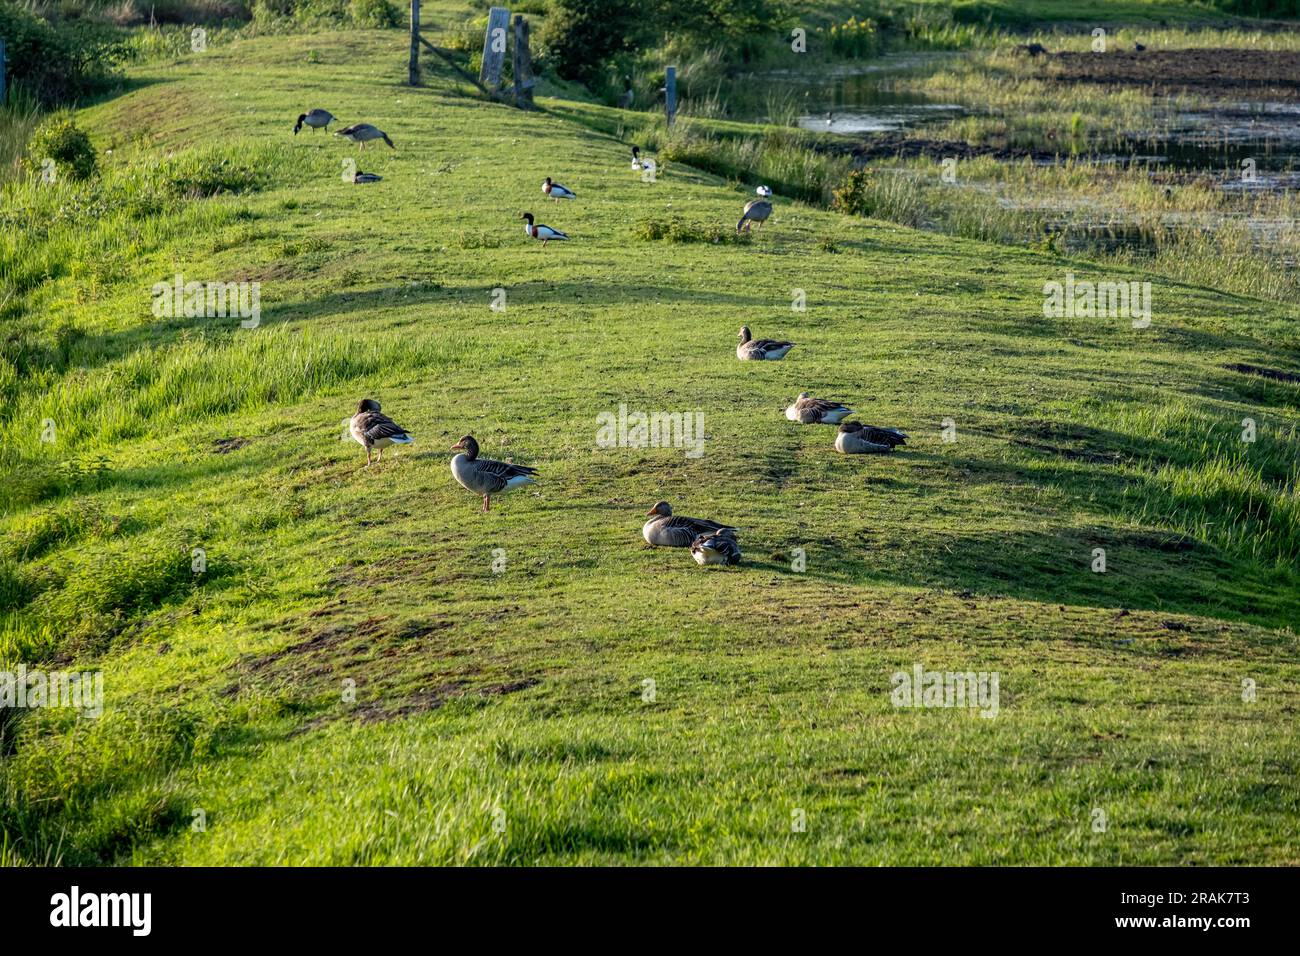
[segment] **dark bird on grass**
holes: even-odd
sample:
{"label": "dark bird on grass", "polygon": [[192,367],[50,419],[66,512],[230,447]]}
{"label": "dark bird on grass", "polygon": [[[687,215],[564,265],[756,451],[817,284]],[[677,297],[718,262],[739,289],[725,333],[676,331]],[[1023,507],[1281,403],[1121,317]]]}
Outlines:
{"label": "dark bird on grass", "polygon": [[748,326],[742,326],[739,332],[740,343],[736,350],[737,358],[743,360],[766,360],[773,361],[782,359],[794,347],[794,343],[784,341],[764,339],[753,339],[751,331]]}
{"label": "dark bird on grass", "polygon": [[[747,203],[744,208],[742,216],[736,227],[737,233],[749,231],[753,223],[763,224],[771,215],[774,207],[768,198],[760,198]],[[770,190],[767,190],[766,194],[770,196]],[[766,186],[759,188],[766,190]]]}
{"label": "dark bird on grass", "polygon": [[690,546],[692,557],[700,566],[717,565],[736,565],[741,562],[742,554],[732,529],[726,528],[720,530],[699,535]]}
{"label": "dark bird on grass", "polygon": [[570,199],[576,199],[576,194],[567,188],[557,183],[553,182],[551,177],[547,176],[542,186],[542,192],[548,197],[555,200]]}
{"label": "dark bird on grass", "polygon": [[566,241],[570,238],[565,233],[548,226],[534,223],[534,217],[532,213],[526,212],[519,217],[526,221],[525,231],[528,236],[542,241],[544,247],[548,241]]}
{"label": "dark bird on grass", "polygon": [[1046,54],[1048,52],[1044,46],[1036,42],[1018,45],[1015,49],[1018,51],[1024,52],[1031,56],[1037,56]]}
{"label": "dark bird on grass", "polygon": [[382,176],[376,174],[359,171],[357,171],[353,178],[353,182],[357,184],[375,183],[382,180]]}
{"label": "dark bird on grass", "polygon": [[1141,52],[1146,51],[1147,47],[1141,43],[1135,43],[1135,48],[1134,46],[1136,52]]}
{"label": "dark bird on grass", "polygon": [[388,135],[371,124],[362,123],[349,126],[337,131],[335,135],[343,136],[349,140],[360,145],[363,150],[367,142],[382,139],[390,148],[396,149]]}
{"label": "dark bird on grass", "polygon": [[313,129],[327,129],[329,123],[334,121],[335,117],[327,111],[322,109],[313,109],[308,112],[300,115],[294,128],[294,134],[297,135],[301,128],[305,125]]}
{"label": "dark bird on grass", "polygon": [[906,444],[907,435],[897,429],[875,427],[856,422],[845,422],[839,426],[835,444],[836,450],[844,454],[887,453],[897,446]]}
{"label": "dark bird on grass", "polygon": [[452,449],[462,452],[451,459],[450,467],[454,478],[463,487],[483,497],[483,512],[489,512],[491,495],[500,494],[525,484],[534,482],[535,468],[479,457],[479,445],[472,435],[464,435]]}
{"label": "dark bird on grass", "polygon": [[623,109],[631,109],[635,99],[635,95],[630,76],[625,76],[624,81],[625,85],[625,89],[618,99],[618,106]]}
{"label": "dark bird on grass", "polygon": [[382,450],[391,445],[413,443],[413,437],[382,412],[379,401],[367,398],[360,401],[356,413],[351,417],[349,430],[352,437],[367,450],[367,468],[371,463],[371,450],[378,452],[378,460],[382,460]]}
{"label": "dark bird on grass", "polygon": [[788,420],[805,424],[838,424],[853,413],[853,409],[841,403],[810,397],[808,392],[801,392],[793,404],[786,409],[786,416]]}
{"label": "dark bird on grass", "polygon": [[690,547],[700,536],[725,531],[734,536],[736,529],[711,520],[674,515],[668,501],[658,501],[647,513],[649,520],[643,526],[643,537],[649,545],[663,547]]}

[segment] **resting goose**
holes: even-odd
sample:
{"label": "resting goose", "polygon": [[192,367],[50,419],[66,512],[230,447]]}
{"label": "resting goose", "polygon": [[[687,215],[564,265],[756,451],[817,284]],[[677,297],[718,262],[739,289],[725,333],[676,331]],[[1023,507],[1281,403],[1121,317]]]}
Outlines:
{"label": "resting goose", "polygon": [[343,136],[349,140],[360,145],[364,150],[366,142],[381,139],[391,148],[396,149],[388,135],[371,124],[362,123],[349,126],[337,131],[335,135]]}
{"label": "resting goose", "polygon": [[651,518],[643,525],[643,536],[647,543],[653,546],[668,547],[690,547],[699,536],[725,531],[734,536],[735,529],[710,520],[673,515],[670,505],[665,501],[659,501],[647,513]]}
{"label": "resting goose", "polygon": [[731,529],[723,529],[719,531],[698,535],[690,546],[691,553],[695,561],[702,566],[713,565],[738,565],[743,555]]}
{"label": "resting goose", "polygon": [[542,186],[542,191],[545,195],[554,200],[569,199],[576,199],[576,194],[567,188],[552,181],[551,177],[547,176]]}
{"label": "resting goose", "polygon": [[793,405],[786,409],[786,419],[804,424],[838,424],[849,415],[853,413],[853,409],[843,404],[826,400],[811,398],[807,392],[801,392]]}
{"label": "resting goose", "polygon": [[742,326],[739,333],[740,343],[736,350],[737,358],[743,360],[781,360],[794,347],[794,343],[789,342],[764,339],[752,339],[752,335],[748,326]]}
{"label": "resting goose", "polygon": [[414,438],[390,418],[382,413],[379,401],[367,398],[358,403],[357,411],[351,419],[349,429],[351,436],[367,450],[367,468],[371,463],[371,450],[377,450],[378,460],[382,460],[382,449],[395,444],[411,444]]}
{"label": "resting goose", "polygon": [[522,214],[520,218],[526,221],[525,233],[530,237],[541,240],[544,247],[548,241],[566,241],[570,238],[564,233],[549,226],[534,224],[534,215],[526,212]]}
{"label": "resting goose", "polygon": [[356,184],[376,183],[382,180],[382,176],[376,174],[359,171],[357,171],[352,180]]}
{"label": "resting goose", "polygon": [[326,110],[320,109],[313,109],[308,112],[300,115],[294,128],[294,134],[297,135],[301,128],[305,125],[313,129],[327,129],[329,123],[335,120],[334,116]]}
{"label": "resting goose", "polygon": [[840,425],[835,443],[836,450],[845,454],[887,453],[892,451],[895,446],[906,444],[906,434],[896,429],[869,426],[856,422],[847,422]]}
{"label": "resting goose", "polygon": [[483,496],[483,513],[490,509],[490,497],[494,494],[500,494],[524,484],[534,482],[535,468],[490,459],[478,458],[479,447],[472,435],[465,435],[451,449],[462,451],[449,462],[453,476],[464,488]]}
{"label": "resting goose", "polygon": [[741,219],[737,225],[737,232],[749,231],[753,223],[759,223],[760,225],[768,219],[772,213],[773,209],[772,203],[766,199],[757,199],[749,201],[744,208]]}

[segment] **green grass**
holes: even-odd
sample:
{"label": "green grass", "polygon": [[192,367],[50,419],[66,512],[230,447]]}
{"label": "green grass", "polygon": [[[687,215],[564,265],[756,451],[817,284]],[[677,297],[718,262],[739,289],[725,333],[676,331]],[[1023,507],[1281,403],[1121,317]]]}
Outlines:
{"label": "green grass", "polygon": [[[626,141],[565,117],[586,107],[549,100],[533,115],[483,103],[431,61],[422,90],[404,88],[406,47],[398,32],[237,38],[202,55],[132,67],[132,90],[77,114],[104,158],[103,182],[75,193],[6,186],[3,214],[39,229],[5,230],[0,315],[4,512],[0,522],[0,661],[104,671],[105,715],[96,722],[55,709],[8,715],[0,729],[0,860],[6,863],[1293,863],[1297,860],[1296,655],[1300,385],[1223,368],[1231,362],[1295,371],[1295,308],[1210,287],[841,215],[777,195],[775,217],[747,242],[710,242],[710,226],[731,230],[753,188],[673,161],[651,185],[628,170]],[[657,499],[740,526],[745,564],[716,572],[640,541],[643,512]],[[1149,330],[1120,319],[1044,319],[1042,286],[1070,271],[1082,278],[1151,278],[1156,302]],[[1000,673],[1000,715],[892,708],[889,675],[919,662],[927,668]],[[189,279],[262,282],[262,324],[154,317],[149,288],[180,271]],[[853,403],[865,421],[902,426],[912,441],[895,456],[838,457],[830,429],[791,425],[781,410],[803,389]],[[706,452],[596,448],[597,415],[623,404],[648,411],[704,411]],[[480,511],[448,473],[449,446],[470,431],[488,454],[538,466],[542,481]],[[418,442],[369,469],[341,425],[361,395],[376,396]],[[324,134],[291,136],[293,117],[312,104],[386,129],[398,150],[362,152]],[[737,363],[733,351],[739,325],[800,343],[783,363]],[[574,237],[545,249],[525,239],[517,217],[526,208]],[[545,205],[538,188],[547,174],[577,191],[577,203]],[[339,180],[345,157],[385,179],[363,188]],[[1257,441],[1238,441],[1243,417],[1256,419]],[[1096,547],[1107,549],[1107,573],[1089,571]],[[1105,809],[1110,829],[1092,833],[1093,809]],[[645,225],[679,222],[682,241]]]}

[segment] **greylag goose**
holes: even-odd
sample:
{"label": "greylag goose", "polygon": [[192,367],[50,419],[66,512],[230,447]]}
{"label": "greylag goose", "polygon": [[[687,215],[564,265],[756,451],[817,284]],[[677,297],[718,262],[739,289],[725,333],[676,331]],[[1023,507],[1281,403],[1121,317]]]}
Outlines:
{"label": "greylag goose", "polygon": [[557,183],[553,182],[551,177],[547,176],[542,186],[542,192],[547,196],[555,200],[568,199],[575,199],[577,195],[567,188]]}
{"label": "greylag goose", "polygon": [[300,115],[294,128],[294,134],[297,135],[301,128],[305,125],[313,129],[327,129],[330,122],[334,121],[335,117],[327,111],[322,109],[313,109],[308,112]]}
{"label": "greylag goose", "polygon": [[466,489],[483,496],[483,512],[489,511],[492,494],[500,494],[524,484],[534,482],[535,468],[479,457],[479,447],[472,435],[465,435],[452,448],[461,452],[451,459],[450,467],[454,478]]}
{"label": "greylag goose", "polygon": [[740,344],[736,351],[737,357],[742,360],[781,360],[794,347],[794,343],[782,341],[763,339],[753,339],[749,326],[742,326],[739,333]]}
{"label": "greylag goose", "polygon": [[793,404],[786,409],[786,419],[804,424],[838,424],[849,415],[853,413],[853,409],[843,404],[826,400],[811,398],[807,392],[802,392]]}
{"label": "greylag goose", "polygon": [[727,530],[733,536],[736,529],[710,520],[673,515],[670,505],[665,501],[659,501],[646,513],[651,518],[643,525],[643,536],[647,543],[654,546],[669,547],[690,547],[699,536]]}
{"label": "greylag goose", "polygon": [[367,450],[367,468],[371,463],[371,453],[374,449],[378,454],[378,460],[382,459],[382,449],[395,444],[409,444],[413,442],[413,437],[386,415],[382,414],[380,402],[367,398],[359,402],[356,413],[351,417],[349,429],[351,436]]}
{"label": "greylag goose", "polygon": [[546,225],[534,224],[534,215],[527,212],[522,214],[520,218],[526,221],[525,233],[530,237],[541,240],[544,247],[548,241],[566,241],[570,238],[564,233]]}
{"label": "greylag goose", "polygon": [[895,446],[906,444],[906,434],[896,429],[869,426],[856,422],[847,422],[840,425],[835,443],[836,451],[847,454],[882,453],[891,452]]}
{"label": "greylag goose", "polygon": [[391,148],[396,148],[386,133],[371,124],[362,123],[349,126],[337,131],[335,135],[343,136],[349,140],[360,145],[363,150],[367,142],[381,139]]}
{"label": "greylag goose", "polygon": [[774,210],[772,204],[766,197],[749,201],[744,208],[742,217],[737,225],[737,232],[748,231],[753,223],[759,223],[760,225],[768,219]]}
{"label": "greylag goose", "polygon": [[713,565],[735,565],[740,563],[742,556],[740,548],[731,529],[722,529],[718,531],[702,534],[696,537],[690,546],[691,553],[695,561],[702,566]]}

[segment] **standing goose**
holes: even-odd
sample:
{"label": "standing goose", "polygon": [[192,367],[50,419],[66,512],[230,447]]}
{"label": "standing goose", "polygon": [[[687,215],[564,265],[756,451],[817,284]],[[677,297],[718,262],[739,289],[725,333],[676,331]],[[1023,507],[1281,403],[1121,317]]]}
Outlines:
{"label": "standing goose", "polygon": [[379,401],[367,398],[362,400],[358,405],[357,410],[350,420],[349,431],[352,437],[367,450],[367,468],[371,463],[371,449],[378,451],[378,460],[382,460],[382,449],[395,444],[411,444],[414,438],[390,418],[382,413]]}
{"label": "standing goose", "polygon": [[625,110],[631,109],[635,99],[635,95],[630,76],[625,76],[624,80],[625,88],[624,92],[619,96],[618,103],[619,107]]}
{"label": "standing goose", "polygon": [[853,413],[853,409],[843,404],[826,400],[811,398],[807,392],[802,392],[793,404],[786,409],[786,419],[804,424],[838,424],[849,415]]}
{"label": "standing goose", "polygon": [[739,333],[740,344],[736,350],[737,358],[743,360],[781,360],[794,347],[794,343],[782,341],[763,339],[753,339],[749,326],[742,326]]}
{"label": "standing goose", "polygon": [[567,188],[557,183],[553,182],[551,177],[547,176],[542,186],[542,191],[545,195],[554,200],[569,199],[576,199],[576,194]]}
{"label": "standing goose", "polygon": [[[752,200],[745,205],[742,216],[737,225],[737,232],[749,232],[753,223],[763,224],[771,215],[773,210],[773,204],[766,198]],[[767,189],[767,187],[760,187],[760,189]]]}
{"label": "standing goose", "polygon": [[451,459],[450,467],[453,476],[464,488],[483,496],[483,513],[489,511],[492,494],[500,494],[524,484],[534,482],[535,468],[490,459],[478,458],[479,447],[472,435],[465,435],[451,448],[462,452]]}
{"label": "standing goose", "polygon": [[534,224],[534,215],[527,212],[522,214],[520,218],[526,221],[525,231],[528,236],[535,239],[541,239],[544,248],[548,241],[566,241],[570,238],[564,233],[549,226]]}
{"label": "standing goose", "polygon": [[305,125],[313,129],[327,129],[330,122],[334,121],[335,117],[327,111],[322,109],[313,109],[308,112],[300,115],[294,128],[294,134],[297,135],[301,128]]}
{"label": "standing goose", "polygon": [[711,520],[673,515],[670,505],[665,501],[659,501],[647,513],[651,518],[643,525],[643,536],[647,543],[653,546],[670,547],[689,547],[702,535],[725,531],[734,536],[735,529]]}
{"label": "standing goose", "polygon": [[367,142],[375,140],[382,139],[390,148],[395,149],[394,145],[386,133],[371,124],[362,123],[349,126],[337,131],[335,135],[343,136],[349,140],[360,145],[363,150]]}
{"label": "standing goose", "polygon": [[881,428],[864,425],[858,422],[847,422],[840,425],[835,443],[836,450],[845,454],[887,453],[892,451],[895,446],[906,444],[906,434],[894,428]]}
{"label": "standing goose", "polygon": [[691,553],[695,561],[702,566],[713,565],[738,565],[743,555],[731,529],[724,529],[714,532],[702,534],[696,537],[690,546]]}

